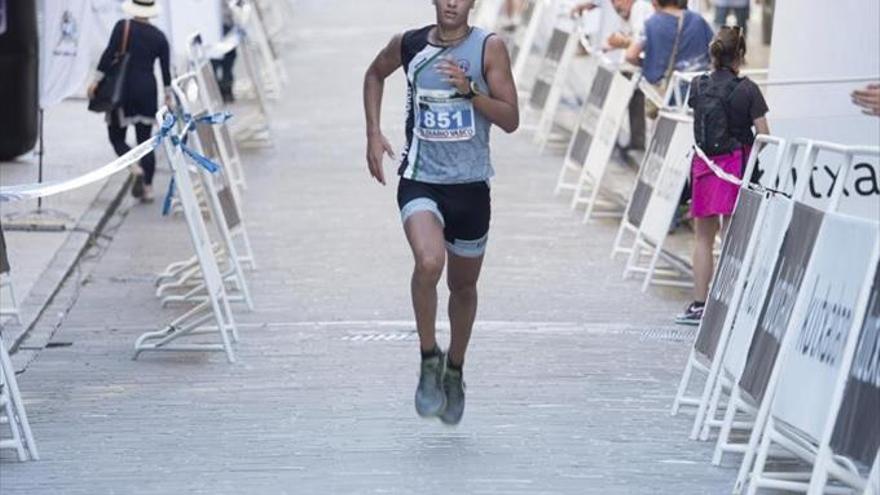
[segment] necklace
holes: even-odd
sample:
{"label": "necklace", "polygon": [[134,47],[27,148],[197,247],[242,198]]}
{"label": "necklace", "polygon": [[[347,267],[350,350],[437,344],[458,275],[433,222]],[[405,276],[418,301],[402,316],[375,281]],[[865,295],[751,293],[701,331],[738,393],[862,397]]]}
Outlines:
{"label": "necklace", "polygon": [[450,39],[444,39],[440,34],[439,26],[434,33],[436,40],[445,45],[449,45],[455,43],[464,39],[471,34],[472,28],[469,28],[463,35],[456,38]]}

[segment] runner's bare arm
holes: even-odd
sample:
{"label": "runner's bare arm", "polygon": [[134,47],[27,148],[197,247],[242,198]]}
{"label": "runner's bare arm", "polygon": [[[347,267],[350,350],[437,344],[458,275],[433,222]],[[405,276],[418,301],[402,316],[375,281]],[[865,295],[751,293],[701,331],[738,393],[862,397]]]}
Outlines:
{"label": "runner's bare arm", "polygon": [[366,71],[363,91],[367,138],[367,159],[369,172],[380,183],[385,184],[383,165],[383,155],[387,153],[393,160],[394,156],[392,147],[381,131],[381,108],[384,90],[384,80],[401,66],[401,45],[402,35],[396,35],[377,56]]}
{"label": "runner's bare arm", "polygon": [[480,112],[490,121],[508,133],[512,133],[519,127],[518,93],[512,75],[510,58],[506,47],[501,39],[497,36],[490,36],[487,41],[484,65],[485,77],[489,87],[489,94],[477,97],[473,100],[476,110]]}
{"label": "runner's bare arm", "polygon": [[[484,64],[485,78],[489,86],[487,94],[483,93],[472,100],[475,109],[485,116],[490,122],[500,127],[508,133],[512,133],[518,128],[519,122],[518,99],[517,92],[511,70],[510,59],[505,46],[499,37],[493,36],[487,39]],[[449,83],[454,86],[459,93],[466,94],[470,92],[470,82],[462,69],[450,59],[445,58],[437,63],[437,71],[447,76]]]}

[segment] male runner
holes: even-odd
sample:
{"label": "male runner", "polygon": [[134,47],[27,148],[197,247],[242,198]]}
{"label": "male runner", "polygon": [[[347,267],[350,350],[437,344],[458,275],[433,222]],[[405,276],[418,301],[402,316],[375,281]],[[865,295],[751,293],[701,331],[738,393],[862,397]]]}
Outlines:
{"label": "male runner", "polygon": [[[400,165],[397,197],[405,232],[414,256],[415,266],[411,282],[411,291],[422,356],[420,377],[415,396],[416,411],[423,417],[437,416],[446,424],[454,425],[460,421],[464,410],[464,388],[462,368],[477,308],[477,283],[487,242],[490,218],[490,194],[488,181],[494,172],[490,163],[489,134],[492,123],[509,133],[515,131],[519,123],[517,93],[511,72],[509,55],[501,39],[491,33],[469,26],[468,19],[475,0],[433,0],[437,23],[395,36],[373,61],[366,73],[364,85],[364,101],[367,131],[367,160],[371,176],[384,185],[383,154],[394,157],[391,147],[380,128],[380,112],[385,79],[400,67],[404,68],[408,80],[406,136],[407,142]],[[437,286],[448,258],[447,283],[451,293],[448,308],[451,325],[451,340],[447,356],[438,348],[435,338],[435,323],[437,308]]]}

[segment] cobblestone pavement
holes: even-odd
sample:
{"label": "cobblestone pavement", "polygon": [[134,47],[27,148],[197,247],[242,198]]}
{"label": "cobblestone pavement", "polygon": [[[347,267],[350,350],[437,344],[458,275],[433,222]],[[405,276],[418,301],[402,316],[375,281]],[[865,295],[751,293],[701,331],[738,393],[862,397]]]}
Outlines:
{"label": "cobblestone pavement", "polygon": [[[688,441],[689,419],[669,417],[668,411],[693,333],[673,328],[670,319],[688,297],[681,291],[652,290],[643,295],[635,282],[621,280],[622,262],[609,260],[613,224],[584,225],[552,191],[560,157],[538,155],[527,133],[493,136],[498,176],[493,185],[493,231],[481,288],[481,306],[467,365],[468,403],[464,421],[456,429],[416,417],[412,402],[419,360],[407,290],[411,261],[399,224],[393,190],[370,183],[365,167],[360,92],[365,65],[394,32],[431,21],[431,3],[408,0],[334,1],[298,1],[293,40],[284,53],[292,87],[273,108],[276,147],[244,153],[249,179],[246,214],[260,267],[250,277],[257,310],[237,313],[242,338],[236,349],[240,362],[229,366],[221,354],[147,354],[132,362],[132,343],[139,334],[170,320],[181,308],[161,308],[153,293],[153,278],[167,263],[190,255],[183,218],[160,218],[157,207],[124,207],[111,221],[108,235],[59,295],[35,335],[22,346],[33,349],[54,344],[31,356],[20,381],[43,460],[22,465],[3,452],[0,483],[4,495],[55,493],[476,493],[716,494],[732,487],[734,471],[709,466],[710,445]],[[386,88],[385,131],[397,146],[402,143],[403,81],[399,74]]]}

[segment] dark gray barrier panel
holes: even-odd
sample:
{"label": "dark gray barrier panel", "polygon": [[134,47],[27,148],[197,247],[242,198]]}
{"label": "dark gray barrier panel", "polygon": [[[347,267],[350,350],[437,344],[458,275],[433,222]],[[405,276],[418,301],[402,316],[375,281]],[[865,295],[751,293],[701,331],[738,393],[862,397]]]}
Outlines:
{"label": "dark gray barrier panel", "polygon": [[742,389],[758,403],[762,401],[780,349],[780,345],[787,328],[820,227],[824,216],[823,211],[795,202],[791,221],[785,235],[780,253],[771,276],[771,284],[760,313],[756,330],[748,354],[745,367],[739,383]]}
{"label": "dark gray barrier panel", "polygon": [[0,274],[7,273],[9,272],[11,268],[9,263],[7,251],[4,234],[3,235],[2,225],[0,225]]}
{"label": "dark gray barrier panel", "polygon": [[0,160],[10,160],[34,148],[37,138],[38,116],[38,37],[35,0],[0,0],[0,62],[0,96],[3,100],[0,116]]}
{"label": "dark gray barrier panel", "polygon": [[865,318],[861,327],[859,340],[831,441],[831,447],[835,454],[843,455],[861,462],[868,466],[873,462],[880,446],[880,264],[877,264]]}
{"label": "dark gray barrier panel", "polygon": [[661,117],[658,121],[657,127],[652,138],[649,149],[632,196],[631,203],[627,215],[627,219],[631,226],[638,228],[644,216],[645,210],[652,194],[664,162],[676,125],[675,121]]}
{"label": "dark gray barrier panel", "polygon": [[591,146],[593,137],[597,130],[599,119],[613,79],[613,73],[605,67],[599,66],[593,80],[583,113],[583,118],[578,130],[571,148],[570,157],[582,166],[585,162]]}
{"label": "dark gray barrier panel", "polygon": [[[541,66],[537,79],[532,89],[529,102],[531,106],[537,109],[543,109],[547,103],[553,82],[553,74],[555,74],[556,66],[561,62],[569,37],[575,35],[559,29],[554,29],[547,49],[545,53],[545,59]],[[546,79],[548,74],[550,74],[549,79]]]}
{"label": "dark gray barrier panel", "polygon": [[745,252],[752,235],[762,200],[762,193],[745,188],[740,190],[740,195],[725,241],[708,297],[695,347],[698,352],[712,361],[714,357],[735,289],[735,285],[743,266]]}

